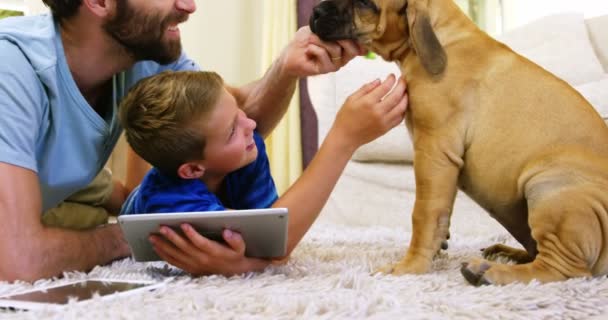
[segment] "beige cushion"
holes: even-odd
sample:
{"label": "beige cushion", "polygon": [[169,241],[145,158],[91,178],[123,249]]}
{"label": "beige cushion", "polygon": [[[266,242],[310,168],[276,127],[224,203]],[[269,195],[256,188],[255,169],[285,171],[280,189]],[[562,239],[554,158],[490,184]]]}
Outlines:
{"label": "beige cushion", "polygon": [[[374,60],[361,57],[357,57],[336,73],[336,103],[338,107],[342,105],[348,96],[357,90],[364,84],[372,81],[375,79],[385,79],[390,73],[400,76],[400,69],[396,63],[390,63],[377,56]],[[383,136],[367,144],[360,147],[353,156],[353,160],[365,162],[373,162],[377,161],[386,162],[413,162],[413,146],[405,125],[399,125]]]}
{"label": "beige cushion", "polygon": [[602,64],[605,71],[608,72],[608,15],[589,19],[586,21],[588,29],[590,39],[597,55],[599,59]]}
{"label": "beige cushion", "polygon": [[568,13],[549,16],[542,18],[497,37],[499,41],[503,42],[519,53],[566,81],[572,85],[578,85],[599,80],[603,77],[605,72],[597,56],[589,38],[584,16],[577,13]]}

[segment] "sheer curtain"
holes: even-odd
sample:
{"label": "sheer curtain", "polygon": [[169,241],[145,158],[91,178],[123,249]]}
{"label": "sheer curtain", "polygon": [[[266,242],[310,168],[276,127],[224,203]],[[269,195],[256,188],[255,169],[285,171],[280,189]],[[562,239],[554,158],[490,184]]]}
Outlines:
{"label": "sheer curtain", "polygon": [[[301,128],[300,122],[299,91],[296,91],[286,114],[275,130],[266,140],[267,150],[270,162],[271,169],[279,194],[281,194],[300,176],[302,169]],[[262,59],[261,67],[263,71],[267,70],[272,63],[293,37],[297,27],[297,20],[296,16],[297,10],[296,0],[264,0],[263,32]]]}
{"label": "sheer curtain", "polygon": [[456,0],[456,2],[475,23],[489,34],[493,36],[501,34],[504,28],[503,5],[503,0]]}

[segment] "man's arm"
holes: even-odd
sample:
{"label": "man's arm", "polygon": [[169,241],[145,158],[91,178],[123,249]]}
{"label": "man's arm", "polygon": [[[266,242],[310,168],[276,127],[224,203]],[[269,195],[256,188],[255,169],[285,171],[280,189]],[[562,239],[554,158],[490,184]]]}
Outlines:
{"label": "man's arm", "polygon": [[44,227],[41,223],[41,197],[37,174],[32,171],[4,163],[0,163],[0,233],[0,281],[11,281],[20,280],[29,281],[56,276],[66,271],[87,271],[99,264],[105,264],[115,259],[129,255],[130,251],[118,225],[101,227],[90,231],[73,231]]}
{"label": "man's arm", "polygon": [[270,133],[282,118],[286,111],[295,89],[298,78],[321,74],[336,71],[358,55],[364,53],[363,48],[351,41],[340,41],[333,43],[324,42],[311,32],[308,26],[298,30],[294,38],[268,70],[263,78],[248,85],[238,88],[227,88],[235,97],[238,103],[248,116],[257,122],[257,130],[264,137]]}

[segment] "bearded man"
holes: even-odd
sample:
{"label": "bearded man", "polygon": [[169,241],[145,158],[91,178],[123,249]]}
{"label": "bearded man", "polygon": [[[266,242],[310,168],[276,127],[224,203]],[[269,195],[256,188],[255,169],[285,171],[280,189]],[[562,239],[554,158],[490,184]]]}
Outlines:
{"label": "bearded man", "polygon": [[[165,71],[198,70],[198,65],[182,53],[179,26],[197,9],[193,0],[43,0],[53,14],[3,19],[0,24],[0,158],[0,281],[33,280],[56,276],[66,271],[83,271],[129,255],[130,251],[118,225],[105,224],[105,212],[118,210],[130,190],[139,183],[149,166],[131,150],[127,157],[127,176],[124,186],[118,181],[113,182],[103,167],[115,146],[122,130],[117,121],[117,106],[130,87],[143,78]],[[273,128],[284,114],[299,77],[335,71],[361,52],[359,45],[349,41],[330,43],[322,42],[307,29],[302,27],[262,79],[240,88],[229,88],[249,117],[255,119],[259,128]],[[211,263],[223,263],[227,260],[242,266],[241,271],[246,273],[249,260],[232,246],[209,253]]]}

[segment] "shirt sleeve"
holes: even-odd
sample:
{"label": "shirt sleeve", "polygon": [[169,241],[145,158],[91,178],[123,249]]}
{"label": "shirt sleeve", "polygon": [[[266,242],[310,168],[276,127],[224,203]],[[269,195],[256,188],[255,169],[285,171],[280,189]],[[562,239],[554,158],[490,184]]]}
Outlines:
{"label": "shirt sleeve", "polygon": [[6,163],[37,171],[36,147],[43,116],[43,110],[47,110],[48,103],[43,86],[33,68],[19,48],[7,41],[0,41],[0,151],[0,162]]}
{"label": "shirt sleeve", "polygon": [[197,180],[186,180],[170,178],[165,176],[153,168],[143,180],[136,197],[134,213],[161,213],[184,212],[213,211],[220,211],[226,209],[219,199],[211,192],[210,192],[202,182]]}
{"label": "shirt sleeve", "polygon": [[276,187],[270,171],[270,166],[263,138],[256,132],[254,132],[254,138],[258,151],[258,157],[254,162],[228,176],[228,185],[229,197],[235,209],[259,209],[271,207],[278,198]]}

